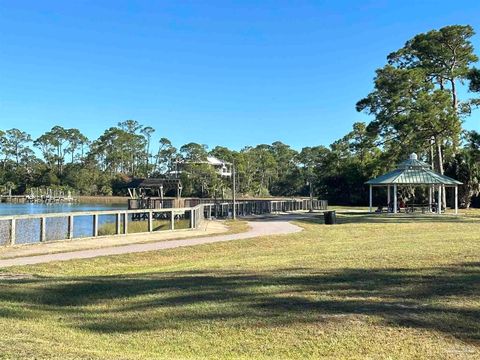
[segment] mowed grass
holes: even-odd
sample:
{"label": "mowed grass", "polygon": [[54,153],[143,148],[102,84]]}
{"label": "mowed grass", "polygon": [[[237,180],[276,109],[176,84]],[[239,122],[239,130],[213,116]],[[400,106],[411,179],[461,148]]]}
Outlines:
{"label": "mowed grass", "polygon": [[275,236],[155,252],[7,269],[0,273],[0,358],[160,359],[226,358],[233,359],[336,358],[343,359],[480,359],[480,213],[470,212],[460,217],[365,215],[338,215],[340,224],[326,227],[321,220],[297,221],[306,230],[293,235]]}
{"label": "mowed grass", "polygon": [[[148,220],[134,221],[129,220],[128,225],[128,233],[137,233],[148,232]],[[171,224],[170,220],[160,219],[152,219],[152,231],[163,231],[171,229]],[[116,234],[116,223],[112,222],[108,222],[99,226],[98,233],[100,236],[105,235],[112,235]],[[186,229],[190,228],[190,219],[176,219],[174,223],[175,229]]]}

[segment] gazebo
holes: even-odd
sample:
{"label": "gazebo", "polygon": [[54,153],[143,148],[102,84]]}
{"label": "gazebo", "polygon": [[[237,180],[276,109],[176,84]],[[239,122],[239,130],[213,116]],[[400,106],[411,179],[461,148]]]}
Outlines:
{"label": "gazebo", "polygon": [[403,186],[416,187],[427,186],[429,191],[429,209],[431,210],[432,206],[432,202],[435,190],[437,190],[438,202],[435,210],[441,215],[442,193],[442,187],[449,187],[454,188],[455,194],[455,214],[458,214],[458,185],[462,185],[462,183],[447,176],[434,172],[429,164],[419,160],[416,154],[412,153],[409,157],[409,159],[402,162],[398,165],[396,169],[392,171],[366,182],[369,186],[369,211],[372,212],[372,193],[373,187],[387,187],[387,203],[390,204],[391,188],[393,186],[393,213],[397,213],[397,205],[398,187]]}

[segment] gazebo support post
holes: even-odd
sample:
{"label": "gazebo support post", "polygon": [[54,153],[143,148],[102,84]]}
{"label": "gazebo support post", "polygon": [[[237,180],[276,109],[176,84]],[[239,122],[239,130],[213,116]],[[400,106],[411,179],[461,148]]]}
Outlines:
{"label": "gazebo support post", "polygon": [[455,188],[455,213],[457,216],[458,212],[458,185],[456,185]]}
{"label": "gazebo support post", "polygon": [[432,210],[432,187],[430,184],[428,187],[429,195],[428,199],[429,203],[429,212],[433,211]]}
{"label": "gazebo support post", "polygon": [[387,208],[389,208],[390,204],[390,185],[387,185]]}
{"label": "gazebo support post", "polygon": [[437,213],[440,214],[441,214],[442,202],[442,187],[440,184],[438,187],[438,196],[437,209]]}
{"label": "gazebo support post", "polygon": [[372,213],[372,185],[370,185],[369,188],[369,212]]}
{"label": "gazebo support post", "polygon": [[394,196],[393,213],[397,214],[397,184],[394,184],[394,191],[393,189],[394,193],[393,196]]}

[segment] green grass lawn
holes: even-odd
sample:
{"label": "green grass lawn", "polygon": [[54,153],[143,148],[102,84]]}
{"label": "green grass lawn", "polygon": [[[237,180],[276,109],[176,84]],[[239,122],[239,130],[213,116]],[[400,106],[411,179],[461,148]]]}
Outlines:
{"label": "green grass lawn", "polygon": [[8,269],[0,272],[0,358],[163,359],[181,358],[280,359],[284,358],[397,359],[480,359],[480,217],[477,211],[461,217],[400,216],[352,214],[338,215],[339,225],[326,227],[321,221],[296,222],[305,228],[304,232],[286,236],[277,236],[154,252]]}

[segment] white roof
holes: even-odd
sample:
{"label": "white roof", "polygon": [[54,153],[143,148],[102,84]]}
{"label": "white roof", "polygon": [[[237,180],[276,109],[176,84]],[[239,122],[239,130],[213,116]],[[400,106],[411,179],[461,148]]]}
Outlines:
{"label": "white roof", "polygon": [[225,162],[215,157],[211,156],[207,156],[207,161],[210,165],[214,165],[223,166]]}

